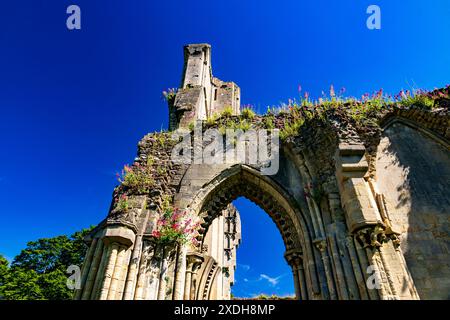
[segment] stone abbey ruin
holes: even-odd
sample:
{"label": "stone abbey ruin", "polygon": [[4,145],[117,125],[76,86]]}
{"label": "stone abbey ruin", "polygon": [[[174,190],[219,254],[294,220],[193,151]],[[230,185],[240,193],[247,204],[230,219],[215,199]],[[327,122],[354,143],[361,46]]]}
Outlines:
{"label": "stone abbey ruin", "polygon": [[[181,88],[166,95],[169,106],[169,132],[149,133],[138,143],[138,153],[132,166],[126,168],[121,184],[115,188],[109,213],[88,238],[89,247],[82,270],[81,289],[76,291],[75,299],[128,300],[180,300],[229,299],[236,265],[236,249],[240,242],[240,215],[230,202],[241,195],[256,203],[272,218],[280,232],[286,248],[284,256],[291,269],[297,299],[450,299],[450,244],[449,240],[450,194],[450,120],[449,115],[450,87],[413,95],[403,94],[401,99],[387,101],[381,94],[366,100],[342,100],[331,95],[331,99],[313,104],[306,100],[281,110],[270,110],[262,116],[240,108],[240,88],[232,82],[224,82],[212,76],[210,45],[195,44],[184,47],[185,61]],[[274,175],[261,174],[262,165],[241,163],[206,164],[201,161],[181,164],[170,157],[178,141],[171,135],[176,128],[191,132],[200,122],[203,130],[232,128],[247,132],[253,129],[280,130],[279,169]],[[199,221],[180,231],[180,217],[188,213],[185,225],[193,219]],[[193,149],[206,147],[207,141],[196,142]]]}

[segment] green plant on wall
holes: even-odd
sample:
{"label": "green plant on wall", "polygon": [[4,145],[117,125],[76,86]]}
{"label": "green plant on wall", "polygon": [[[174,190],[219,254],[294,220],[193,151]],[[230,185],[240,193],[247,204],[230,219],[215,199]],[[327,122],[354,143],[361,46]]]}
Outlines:
{"label": "green plant on wall", "polygon": [[231,106],[225,106],[223,110],[220,115],[220,116],[224,118],[228,118],[232,116],[233,114],[233,110]]}
{"label": "green plant on wall", "polygon": [[188,129],[191,131],[194,131],[195,127],[195,121],[191,121],[188,125]]}
{"label": "green plant on wall", "polygon": [[434,100],[427,95],[425,94],[418,94],[420,93],[412,95],[408,95],[401,100],[400,103],[404,108],[410,108],[415,107],[427,110],[431,110],[434,106]]}
{"label": "green plant on wall", "polygon": [[131,166],[125,165],[121,175],[118,174],[118,179],[124,187],[128,189],[130,194],[134,193],[137,194],[141,194],[148,193],[155,183],[149,166],[143,166],[138,163],[136,163]]}
{"label": "green plant on wall", "polygon": [[179,89],[174,88],[170,88],[168,89],[163,91],[162,94],[163,98],[170,104],[173,104],[174,100],[175,100],[176,94],[178,90]]}
{"label": "green plant on wall", "polygon": [[264,117],[263,122],[265,128],[270,130],[275,128],[274,120],[274,116],[269,114]]}
{"label": "green plant on wall", "polygon": [[280,133],[280,139],[285,142],[288,138],[293,137],[299,134],[299,131],[305,121],[304,118],[298,118],[291,122],[285,121],[284,126]]}
{"label": "green plant on wall", "polygon": [[251,109],[247,107],[248,108],[244,108],[241,112],[241,115],[244,119],[253,120],[255,116],[255,112]]}
{"label": "green plant on wall", "polygon": [[129,208],[129,200],[127,195],[123,194],[119,195],[121,196],[118,196],[115,202],[115,208],[119,209],[121,211],[127,211]]}

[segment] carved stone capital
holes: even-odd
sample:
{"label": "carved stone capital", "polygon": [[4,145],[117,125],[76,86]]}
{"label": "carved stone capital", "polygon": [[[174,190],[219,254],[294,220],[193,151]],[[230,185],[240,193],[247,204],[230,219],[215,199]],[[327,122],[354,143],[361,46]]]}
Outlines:
{"label": "carved stone capital", "polygon": [[288,250],[284,255],[285,258],[287,262],[291,267],[296,268],[300,267],[302,265],[303,259],[303,254],[302,250],[296,249],[291,249],[293,250]]}
{"label": "carved stone capital", "polygon": [[394,233],[391,234],[387,236],[391,239],[391,240],[393,244],[396,249],[400,246],[401,242],[401,241],[398,234]]}
{"label": "carved stone capital", "polygon": [[313,241],[314,244],[319,251],[324,252],[326,250],[327,244],[326,240],[322,238],[318,238]]}
{"label": "carved stone capital", "polygon": [[373,227],[364,228],[356,231],[355,235],[358,240],[364,248],[377,248],[381,247],[384,242],[387,242],[388,238],[385,232],[385,228],[380,225],[377,225]]}
{"label": "carved stone capital", "polygon": [[126,226],[118,224],[111,224],[106,227],[103,231],[101,235],[102,239],[105,244],[116,242],[127,246],[128,247],[134,243],[136,235],[134,231]]}
{"label": "carved stone capital", "polygon": [[201,265],[204,260],[203,256],[197,253],[190,252],[192,253],[188,253],[186,259],[187,267],[187,271],[194,272],[194,273],[199,269]]}

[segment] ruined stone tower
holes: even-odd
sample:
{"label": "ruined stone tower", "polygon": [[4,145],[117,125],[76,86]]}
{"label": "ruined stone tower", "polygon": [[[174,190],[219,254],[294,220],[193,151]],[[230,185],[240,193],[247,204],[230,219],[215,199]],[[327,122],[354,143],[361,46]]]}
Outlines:
{"label": "ruined stone tower", "polygon": [[[269,175],[263,173],[264,165],[237,161],[214,165],[203,161],[179,162],[171,158],[180,142],[173,138],[173,131],[148,134],[138,143],[138,152],[133,164],[125,169],[121,184],[115,188],[108,216],[94,229],[87,241],[90,245],[82,270],[81,289],[76,292],[75,299],[127,300],[158,299],[229,299],[236,263],[236,250],[241,238],[239,214],[231,204],[238,197],[245,197],[258,205],[272,218],[285,244],[284,256],[291,269],[296,298],[301,300],[316,299],[369,300],[386,299],[448,299],[450,295],[450,242],[449,238],[450,188],[450,87],[394,102],[375,97],[370,101],[341,101],[334,98],[327,102],[314,104],[307,101],[278,112],[256,115],[248,111],[240,113],[240,90],[234,83],[225,83],[213,77],[211,70],[211,49],[208,44],[185,46],[185,65],[181,87],[169,103],[170,129],[188,128],[193,121],[202,123],[203,129],[238,128],[244,136],[253,134],[255,129],[266,128],[273,132],[280,131],[281,144],[271,145],[271,152],[279,155],[279,171]],[[196,134],[189,129],[187,155],[192,159],[191,141],[202,148],[208,147],[206,141],[195,142]],[[184,223],[198,221],[194,226],[180,230],[180,224],[175,217],[189,217]],[[218,140],[224,142],[220,133]]]}
{"label": "ruined stone tower", "polygon": [[169,102],[169,129],[172,130],[180,127],[186,127],[195,120],[205,120],[213,115],[221,112],[226,108],[231,108],[233,115],[240,115],[240,89],[235,83],[222,81],[212,76],[211,59],[211,46],[207,44],[192,44],[184,47],[184,66],[182,82],[174,100]]}

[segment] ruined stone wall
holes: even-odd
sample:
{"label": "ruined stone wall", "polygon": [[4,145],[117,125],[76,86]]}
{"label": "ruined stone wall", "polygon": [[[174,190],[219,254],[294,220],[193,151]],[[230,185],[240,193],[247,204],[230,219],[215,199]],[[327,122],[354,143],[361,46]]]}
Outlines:
{"label": "ruined stone wall", "polygon": [[[424,132],[417,128],[413,128],[402,122],[394,122],[385,128],[378,150],[376,162],[376,180],[381,192],[385,195],[387,208],[394,227],[400,234],[401,246],[408,266],[421,299],[450,299],[450,200],[448,195],[450,176],[450,159],[449,146],[433,139]],[[430,125],[440,124],[436,121],[429,121]]]}
{"label": "ruined stone wall", "polygon": [[[222,164],[202,162],[200,157],[183,164],[172,160],[171,155],[180,151],[171,131],[146,135],[139,143],[137,156],[130,170],[131,174],[116,187],[108,214],[87,239],[90,245],[82,270],[81,289],[76,292],[75,299],[160,299],[210,299],[228,297],[234,277],[235,258],[227,256],[227,249],[234,254],[240,238],[238,213],[232,230],[225,224],[232,211],[228,205],[238,197],[243,196],[259,205],[275,222],[286,247],[285,257],[292,270],[293,281],[297,299],[393,299],[448,298],[450,293],[448,228],[450,167],[449,152],[449,124],[450,86],[425,97],[409,97],[406,104],[388,103],[377,95],[373,101],[339,101],[335,99],[322,104],[304,103],[264,115],[224,113],[203,122],[199,132],[191,130],[186,139],[190,144],[183,154],[189,155],[194,149],[201,152],[212,142],[201,137],[207,129],[218,128],[219,140],[223,142],[222,129],[238,129],[248,138],[255,129],[280,129],[279,170],[270,176],[263,173],[263,163],[243,163],[240,159]],[[211,78],[209,45],[193,45],[186,48],[184,81],[173,102],[169,103],[171,128],[190,128],[191,121],[201,119],[214,108],[214,85],[221,85],[226,92],[216,106],[224,107],[227,100],[235,101],[235,111],[239,110],[238,88]],[[159,219],[175,208],[193,214],[200,222],[193,242],[188,245],[177,240],[162,241],[153,233],[157,228]],[[247,155],[254,150],[255,143],[244,143]],[[230,232],[235,238],[232,243],[224,241]],[[227,266],[229,278],[223,279]],[[376,286],[368,285],[375,278]],[[239,138],[234,148],[242,142]]]}
{"label": "ruined stone wall", "polygon": [[211,117],[215,115],[219,114],[224,111],[225,108],[231,108],[233,115],[240,115],[240,89],[235,83],[231,82],[224,82],[216,78],[213,78],[213,88],[212,86],[213,94],[212,107],[209,116]]}

